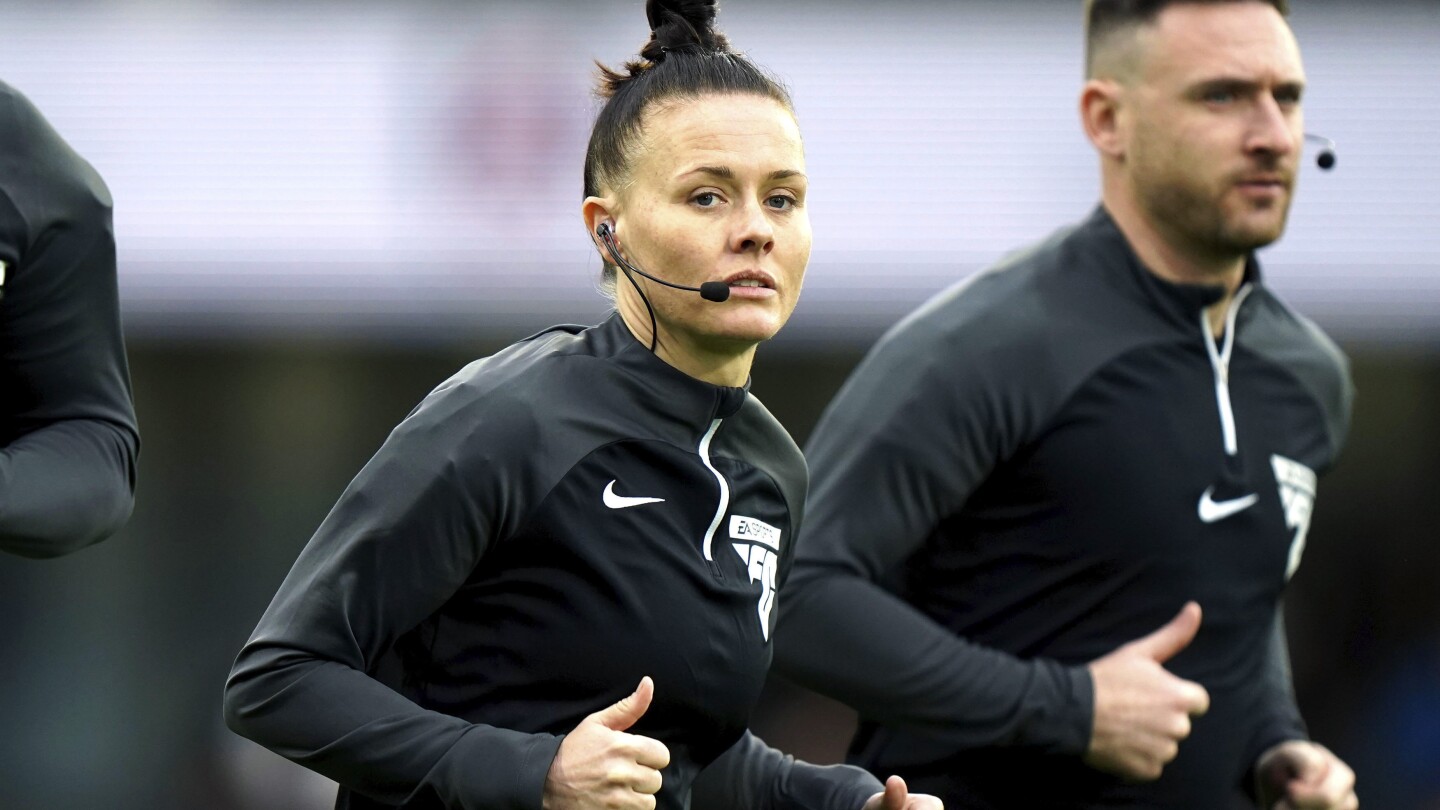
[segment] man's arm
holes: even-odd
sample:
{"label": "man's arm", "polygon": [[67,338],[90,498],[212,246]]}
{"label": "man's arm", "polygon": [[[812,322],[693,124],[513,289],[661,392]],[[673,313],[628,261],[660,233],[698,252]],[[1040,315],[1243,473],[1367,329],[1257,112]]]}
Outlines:
{"label": "man's arm", "polygon": [[1250,743],[1246,761],[1257,763],[1263,753],[1286,741],[1309,739],[1294,696],[1292,675],[1283,615],[1283,602],[1275,608],[1262,664],[1263,698],[1255,733]]}
{"label": "man's arm", "polygon": [[1246,780],[1246,789],[1251,790],[1261,808],[1348,810],[1359,806],[1355,791],[1355,774],[1346,764],[1326,748],[1309,740],[1295,700],[1283,615],[1283,605],[1277,605],[1264,661],[1265,705],[1263,719],[1252,742],[1249,760],[1254,763]]}
{"label": "man's arm", "polygon": [[84,419],[58,421],[25,435],[0,450],[0,549],[25,557],[48,558],[62,556],[104,539],[119,529],[129,517],[133,504],[135,462],[138,451],[137,434],[108,422]]}
{"label": "man's arm", "polygon": [[[1045,658],[1025,659],[960,638],[878,584],[890,571],[918,551],[941,522],[954,516],[998,464],[1011,457],[1045,426],[1070,389],[1057,380],[1081,366],[1067,362],[1053,368],[1028,332],[1009,338],[996,329],[1044,316],[1026,313],[1024,298],[985,308],[981,316],[966,310],[962,296],[932,306],[882,341],[854,373],[824,415],[807,449],[812,475],[812,495],[793,573],[779,601],[775,670],[809,688],[845,702],[871,720],[918,730],[934,744],[936,758],[967,749],[1004,745],[1087,758],[1094,765],[1135,779],[1153,778],[1189,729],[1189,716],[1203,711],[1208,698],[1198,685],[1173,677],[1151,651],[1155,635],[1186,637],[1185,623],[1198,624],[1198,611],[1085,666],[1067,666]],[[971,325],[958,333],[945,325],[957,321]]]}
{"label": "man's arm", "polygon": [[997,745],[1027,746],[1050,752],[1083,755],[1090,740],[1093,685],[1084,667],[1068,667],[1047,659],[1024,659],[959,638],[876,584],[854,576],[819,577],[807,587],[791,587],[781,610],[776,649],[776,669],[795,682],[848,704],[866,718],[922,731],[944,748],[954,751]]}
{"label": "man's arm", "polygon": [[139,440],[120,323],[110,195],[99,175],[66,145],[23,96],[0,84],[0,263],[4,263],[0,302],[0,549],[30,557],[60,556],[104,539],[124,524],[132,509]]}
{"label": "man's arm", "polygon": [[1042,659],[1026,660],[961,639],[878,584],[889,572],[920,549],[937,524],[959,511],[973,492],[1047,414],[1042,391],[1024,389],[996,341],[974,341],[947,328],[948,321],[968,317],[964,311],[918,316],[882,340],[859,366],[825,412],[806,449],[812,480],[806,525],[799,541],[795,567],[778,601],[775,670],[796,682],[848,704],[867,718],[924,731],[943,752],[995,745],[1021,745],[1079,756],[1090,737],[1092,689],[1088,671]]}

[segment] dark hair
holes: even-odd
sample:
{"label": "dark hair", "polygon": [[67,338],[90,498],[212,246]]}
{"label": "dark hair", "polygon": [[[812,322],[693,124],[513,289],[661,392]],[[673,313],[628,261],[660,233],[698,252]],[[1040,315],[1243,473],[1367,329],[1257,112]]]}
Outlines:
{"label": "dark hair", "polygon": [[1119,30],[1152,23],[1160,13],[1170,6],[1187,4],[1204,5],[1217,5],[1222,3],[1263,2],[1277,9],[1282,16],[1288,16],[1288,0],[1086,0],[1085,9],[1086,51],[1085,64],[1087,76],[1092,76],[1097,56],[1106,40]]}
{"label": "dark hair", "polygon": [[638,53],[640,58],[626,63],[620,73],[601,64],[597,95],[606,100],[593,127],[584,165],[584,196],[599,195],[601,184],[614,181],[627,173],[644,113],[651,104],[674,99],[691,99],[713,93],[740,93],[768,97],[793,111],[789,92],[776,80],[741,54],[731,50],[727,38],[713,27],[719,3],[715,0],[647,0],[646,12],[651,28],[651,38]]}

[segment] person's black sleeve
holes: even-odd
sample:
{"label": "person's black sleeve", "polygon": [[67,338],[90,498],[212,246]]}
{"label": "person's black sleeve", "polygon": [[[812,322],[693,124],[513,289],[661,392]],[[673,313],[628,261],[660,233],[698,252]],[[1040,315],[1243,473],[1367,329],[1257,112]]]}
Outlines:
{"label": "person's black sleeve", "polygon": [[544,781],[561,739],[553,735],[524,733],[477,724],[424,709],[370,676],[377,658],[398,638],[440,607],[460,587],[491,544],[513,530],[535,473],[514,460],[526,458],[527,435],[519,409],[502,405],[479,410],[462,386],[441,388],[400,425],[351,484],[302,553],[236,661],[223,696],[226,722],[238,733],[376,800],[397,804],[425,796],[450,808],[539,810]]}
{"label": "person's black sleeve", "polygon": [[1028,347],[998,339],[981,325],[972,341],[942,329],[946,319],[923,314],[880,343],[863,361],[828,408],[806,448],[813,486],[795,568],[779,606],[775,669],[797,683],[848,704],[869,720],[916,729],[955,750],[1002,745],[1079,755],[1087,749],[1092,727],[1093,687],[1088,670],[1043,659],[1022,659],[960,638],[878,585],[890,570],[917,551],[940,520],[957,512],[1000,459],[1013,451],[1049,412],[1020,371],[1044,380],[1045,368],[1031,357],[1009,355]]}
{"label": "person's black sleeve", "polygon": [[61,556],[109,537],[128,519],[132,509],[139,440],[119,316],[115,248],[109,190],[91,166],[71,150],[26,98],[0,83],[0,550],[35,558]]}
{"label": "person's black sleeve", "polygon": [[1277,605],[1263,664],[1263,695],[1256,730],[1243,761],[1249,763],[1244,785],[1247,791],[1253,791],[1255,783],[1255,767],[1263,755],[1275,746],[1288,741],[1310,739],[1296,702],[1283,617],[1283,605]]}
{"label": "person's black sleeve", "polygon": [[804,686],[849,705],[866,718],[890,725],[914,729],[955,751],[992,746],[1028,747],[1051,753],[1082,755],[1089,745],[1093,721],[1093,687],[1088,670],[1041,658],[1024,659],[956,637],[910,606],[869,581],[855,576],[835,575],[806,589],[802,598],[792,593],[782,612],[777,649],[777,671]]}
{"label": "person's black sleeve", "polygon": [[821,766],[801,761],[770,747],[747,731],[735,744],[700,773],[693,786],[691,810],[860,810],[871,796],[883,790],[883,785],[865,770],[847,765]]}

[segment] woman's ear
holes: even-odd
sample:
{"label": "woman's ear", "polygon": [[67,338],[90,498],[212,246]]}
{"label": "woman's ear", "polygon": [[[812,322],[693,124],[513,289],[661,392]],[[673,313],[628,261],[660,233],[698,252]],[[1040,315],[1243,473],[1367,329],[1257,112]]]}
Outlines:
{"label": "woman's ear", "polygon": [[612,198],[591,196],[586,198],[582,205],[582,218],[592,242],[600,253],[603,261],[607,258],[606,251],[598,236],[598,232],[602,224],[608,223],[612,233],[615,229],[615,206]]}

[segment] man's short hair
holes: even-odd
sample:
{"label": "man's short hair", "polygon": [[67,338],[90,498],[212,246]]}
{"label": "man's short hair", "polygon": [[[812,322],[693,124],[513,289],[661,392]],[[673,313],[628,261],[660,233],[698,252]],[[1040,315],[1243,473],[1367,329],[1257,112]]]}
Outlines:
{"label": "man's short hair", "polygon": [[1217,5],[1223,3],[1262,2],[1277,9],[1282,16],[1288,16],[1288,0],[1086,0],[1085,9],[1086,51],[1085,64],[1087,77],[1094,77],[1098,53],[1110,38],[1122,30],[1152,23],[1160,13],[1170,6],[1186,4],[1201,5]]}

